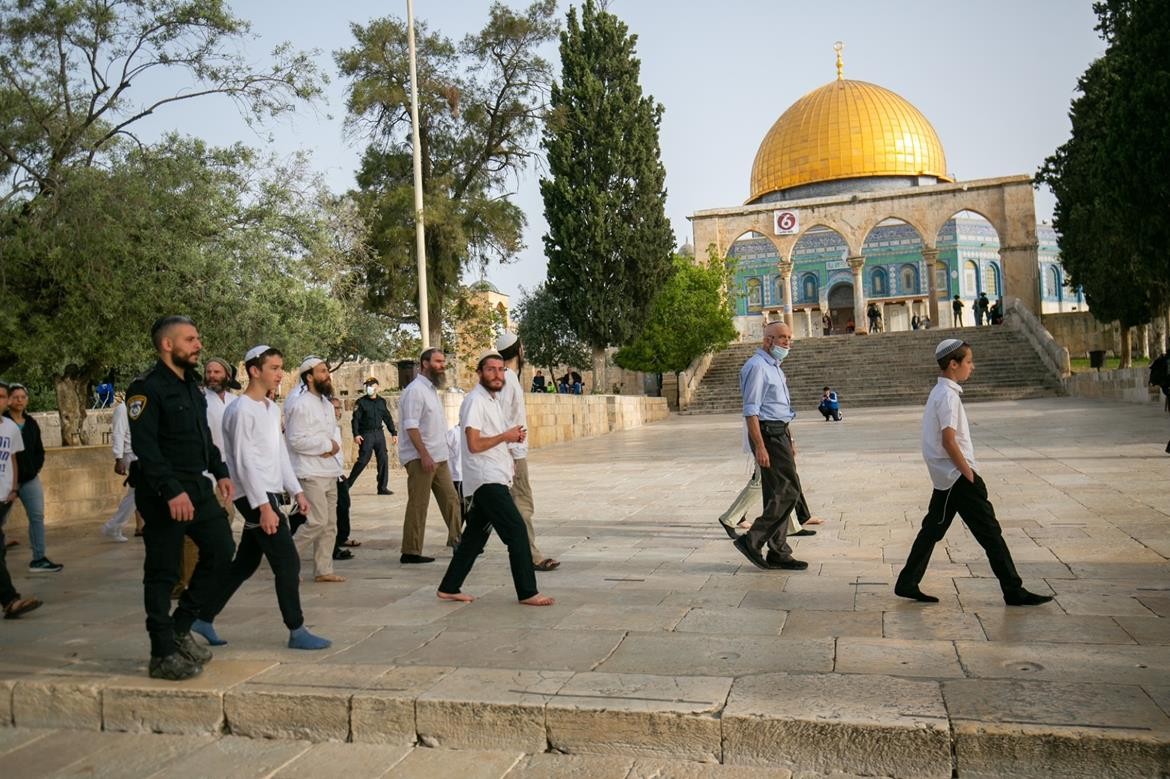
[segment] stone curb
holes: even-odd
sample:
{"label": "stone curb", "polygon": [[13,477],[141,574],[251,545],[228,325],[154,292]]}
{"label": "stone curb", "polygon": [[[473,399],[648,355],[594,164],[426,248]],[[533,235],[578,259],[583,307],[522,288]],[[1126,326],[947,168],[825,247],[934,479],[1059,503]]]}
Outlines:
{"label": "stone curb", "polygon": [[[973,692],[945,681],[874,675],[775,673],[739,677],[671,676],[613,673],[424,667],[351,666],[334,669],[253,662],[243,669],[227,669],[217,688],[158,683],[148,679],[62,676],[0,680],[0,723],[10,727],[181,734],[230,734],[260,739],[431,746],[461,749],[604,755],[637,758],[666,758],[805,771],[929,777],[972,776],[1153,776],[1170,764],[1170,733],[1161,725],[1147,728],[974,721],[954,713]],[[1044,682],[1014,690],[1019,698],[1044,694]],[[1113,685],[1123,697],[1141,688]]]}

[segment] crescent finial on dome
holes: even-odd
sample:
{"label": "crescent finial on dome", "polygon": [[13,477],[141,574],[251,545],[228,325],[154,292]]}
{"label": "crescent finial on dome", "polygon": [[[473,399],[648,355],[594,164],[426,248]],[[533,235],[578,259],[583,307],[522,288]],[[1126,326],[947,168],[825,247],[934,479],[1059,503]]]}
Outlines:
{"label": "crescent finial on dome", "polygon": [[845,47],[844,41],[836,41],[833,47],[836,53],[836,60],[837,80],[839,81],[843,80],[843,60],[842,53]]}

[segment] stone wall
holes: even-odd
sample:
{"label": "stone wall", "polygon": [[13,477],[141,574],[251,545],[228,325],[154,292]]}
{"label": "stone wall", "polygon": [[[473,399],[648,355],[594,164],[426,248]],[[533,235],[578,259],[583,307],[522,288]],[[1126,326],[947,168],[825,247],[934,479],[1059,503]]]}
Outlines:
{"label": "stone wall", "polygon": [[[46,494],[46,523],[52,528],[71,527],[79,531],[97,533],[100,522],[110,516],[124,493],[122,478],[113,472],[113,458],[109,443],[92,446],[48,449],[46,465],[41,475]],[[637,396],[530,394],[526,396],[530,448],[536,449],[550,445],[637,427],[666,419],[669,415],[665,399]],[[19,502],[7,519],[5,531],[24,543],[28,521]],[[109,411],[90,412],[87,420],[98,440],[109,440]],[[442,397],[449,425],[457,422],[459,408],[465,395],[446,391]],[[350,432],[350,414],[347,410],[342,419],[343,449],[349,463],[357,455]],[[387,396],[392,415],[398,421],[398,394]],[[392,465],[398,466],[396,448],[389,446]],[[57,417],[55,413],[37,416],[40,422],[42,416]]]}
{"label": "stone wall", "polygon": [[1068,395],[1077,397],[1140,403],[1161,402],[1162,395],[1160,389],[1148,385],[1149,369],[1145,367],[1107,371],[1093,371],[1075,374],[1062,379],[1063,388]]}

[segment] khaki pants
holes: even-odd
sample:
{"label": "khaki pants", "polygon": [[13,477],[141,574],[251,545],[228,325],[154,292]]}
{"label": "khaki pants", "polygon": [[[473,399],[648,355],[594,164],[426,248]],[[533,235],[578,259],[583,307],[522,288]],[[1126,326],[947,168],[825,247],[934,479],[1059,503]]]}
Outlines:
{"label": "khaki pants", "polygon": [[447,461],[439,462],[434,473],[426,473],[419,458],[406,463],[408,496],[405,514],[402,538],[402,554],[422,555],[426,521],[431,493],[435,497],[448,530],[448,546],[458,542],[461,530],[461,510],[459,496],[455,489]]}
{"label": "khaki pants", "polygon": [[332,476],[298,478],[310,507],[306,523],[300,530],[295,539],[299,552],[309,551],[314,561],[315,577],[333,573],[333,553],[337,529],[337,478]]}
{"label": "khaki pants", "polygon": [[534,499],[529,479],[527,462],[526,458],[513,459],[514,467],[513,484],[511,490],[512,497],[523,520],[527,531],[530,551],[535,565],[541,563],[545,558],[535,541],[535,532],[532,519],[534,512]]}

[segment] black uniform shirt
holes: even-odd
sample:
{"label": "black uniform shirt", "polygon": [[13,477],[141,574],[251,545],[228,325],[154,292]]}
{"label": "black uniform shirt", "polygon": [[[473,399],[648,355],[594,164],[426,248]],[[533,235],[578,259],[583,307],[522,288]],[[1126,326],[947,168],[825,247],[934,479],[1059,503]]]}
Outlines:
{"label": "black uniform shirt", "polygon": [[380,397],[363,396],[357,400],[352,417],[352,432],[354,436],[371,434],[380,431],[383,423],[384,423],[392,436],[397,436],[397,431],[385,400]]}
{"label": "black uniform shirt", "polygon": [[133,450],[136,456],[136,486],[169,500],[186,491],[179,479],[209,472],[217,479],[228,478],[228,471],[219,451],[213,442],[207,420],[207,406],[199,375],[189,368],[181,379],[160,360],[146,373],[132,382],[128,389],[126,402]]}

